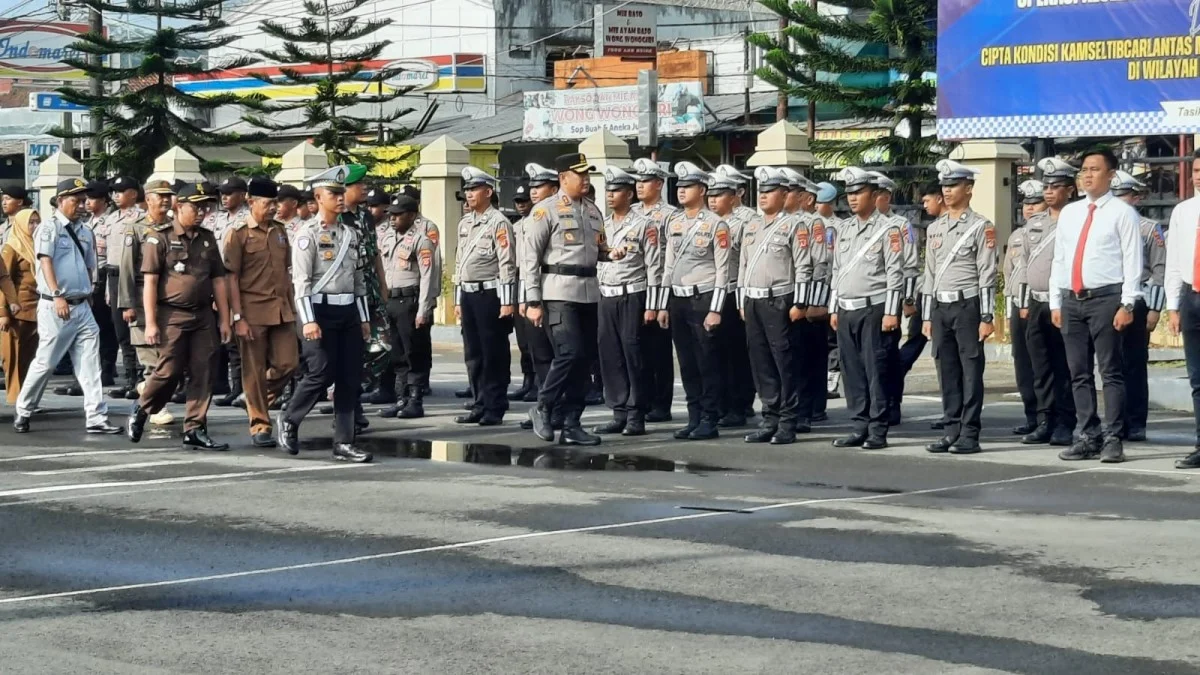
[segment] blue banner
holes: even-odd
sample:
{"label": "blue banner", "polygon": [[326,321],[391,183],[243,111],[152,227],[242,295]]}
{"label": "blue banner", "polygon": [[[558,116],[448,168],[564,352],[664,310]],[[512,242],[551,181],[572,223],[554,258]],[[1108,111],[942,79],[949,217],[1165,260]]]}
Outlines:
{"label": "blue banner", "polygon": [[937,133],[942,139],[1086,136],[1125,136],[1200,132],[1200,0],[939,0]]}

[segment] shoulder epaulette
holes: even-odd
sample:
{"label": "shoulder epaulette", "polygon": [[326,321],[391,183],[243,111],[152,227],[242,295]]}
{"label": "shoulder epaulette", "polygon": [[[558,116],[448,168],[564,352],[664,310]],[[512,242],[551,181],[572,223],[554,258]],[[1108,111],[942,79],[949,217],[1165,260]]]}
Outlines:
{"label": "shoulder epaulette", "polygon": [[172,223],[168,222],[161,225],[154,226],[153,229],[159,232],[164,232],[172,227]]}

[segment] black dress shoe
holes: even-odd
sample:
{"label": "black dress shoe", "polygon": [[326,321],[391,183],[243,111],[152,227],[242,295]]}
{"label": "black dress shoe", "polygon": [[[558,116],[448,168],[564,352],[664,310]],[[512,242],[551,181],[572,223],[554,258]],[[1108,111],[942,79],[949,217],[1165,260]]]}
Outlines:
{"label": "black dress shoe", "polygon": [[744,427],[746,424],[746,417],[739,413],[728,413],[720,418],[717,424],[718,427],[723,428],[731,428]]}
{"label": "black dress shoe", "polygon": [[126,392],[124,396],[125,400],[136,400],[140,397],[136,387],[130,387]]}
{"label": "black dress shoe", "polygon": [[626,420],[613,419],[606,423],[595,427],[592,429],[592,433],[600,435],[618,434],[623,432],[627,424]]}
{"label": "black dress shoe", "polygon": [[626,422],[625,427],[621,434],[629,437],[645,435],[646,431],[644,422],[639,419],[631,419]]}
{"label": "black dress shoe", "polygon": [[519,428],[523,430],[533,430],[533,423],[530,419],[526,418],[519,422]]}
{"label": "black dress shoe", "polygon": [[689,422],[688,425],[673,432],[673,437],[678,440],[687,440],[700,423],[698,422]]}
{"label": "black dress shoe", "polygon": [[1175,462],[1175,468],[1180,469],[1195,469],[1200,468],[1200,449],[1197,449],[1186,457]]}
{"label": "black dress shoe", "polygon": [[147,412],[139,405],[135,404],[132,409],[129,417],[127,435],[130,441],[134,443],[138,443],[143,435],[144,429],[149,416]]}
{"label": "black dress shoe", "polygon": [[365,418],[356,418],[354,421],[354,426],[356,435],[361,434],[366,431],[369,427],[369,421]]}
{"label": "black dress shoe", "polygon": [[956,440],[944,436],[930,443],[925,446],[926,451],[935,454],[947,453]]}
{"label": "black dress shoe", "polygon": [[655,411],[653,410],[647,414],[645,420],[648,423],[658,423],[670,421],[672,420],[672,415],[670,411]]}
{"label": "black dress shoe", "polygon": [[214,405],[221,407],[231,407],[241,392],[234,390],[219,398],[213,401]]}
{"label": "black dress shoe", "polygon": [[944,430],[944,421],[939,420],[930,423],[930,430]]}
{"label": "black dress shoe", "polygon": [[170,400],[172,403],[179,404],[186,404],[186,395],[185,391],[178,391],[173,394]]}
{"label": "black dress shoe", "polygon": [[396,417],[403,419],[415,419],[424,417],[423,401],[421,396],[416,396],[406,400],[406,401]]}
{"label": "black dress shoe", "polygon": [[342,461],[348,461],[354,463],[368,463],[372,461],[373,457],[371,454],[360,449],[350,443],[337,443],[334,447],[332,455],[335,460]]}
{"label": "black dress shoe", "polygon": [[770,440],[770,444],[775,445],[782,445],[791,444],[796,441],[796,433],[789,429],[779,429]]}
{"label": "black dress shoe", "polygon": [[17,433],[28,433],[30,430],[30,424],[29,417],[17,415],[14,420],[14,431]]}
{"label": "black dress shoe", "polygon": [[184,450],[196,450],[225,451],[229,449],[228,443],[219,443],[210,438],[205,427],[199,427],[188,431],[183,434],[182,445]]}
{"label": "black dress shoe", "polygon": [[960,438],[950,448],[950,453],[955,454],[975,454],[981,452],[981,447],[976,439]]}
{"label": "black dress shoe", "polygon": [[885,437],[870,436],[864,440],[861,447],[866,450],[883,449],[889,446]]}
{"label": "black dress shoe", "polygon": [[797,422],[793,431],[796,434],[804,434],[811,433],[811,427],[809,423],[803,422]]}
{"label": "black dress shoe", "polygon": [[332,414],[334,411],[334,405],[324,405],[318,407],[317,410],[319,414]]}
{"label": "black dress shoe", "polygon": [[543,441],[550,442],[554,441],[554,435],[551,420],[551,413],[547,410],[542,409],[539,405],[528,410],[528,419],[536,436]]}
{"label": "black dress shoe", "polygon": [[1030,445],[1039,444],[1044,444],[1050,441],[1052,437],[1052,432],[1048,423],[1044,422],[1036,427],[1032,432],[1028,433],[1021,438],[1021,443]]}
{"label": "black dress shoe", "polygon": [[[70,396],[78,396],[82,395],[82,390],[77,385],[74,384],[70,385],[66,385],[55,387],[52,392],[57,395]],[[74,392],[78,391],[78,393]]]}
{"label": "black dress shoe", "polygon": [[455,417],[454,422],[460,424],[478,424],[483,418],[485,414],[481,411],[473,411],[467,414]]}
{"label": "black dress shoe", "polygon": [[240,395],[233,401],[232,406],[246,411],[246,403],[244,395]]}
{"label": "black dress shoe", "polygon": [[560,408],[556,408],[551,415],[551,428],[556,431],[562,430],[565,426],[565,412]]}
{"label": "black dress shoe", "polygon": [[1066,450],[1060,452],[1058,456],[1061,460],[1068,461],[1072,461],[1089,460],[1098,458],[1100,454],[1099,444],[1092,440],[1081,437]]}
{"label": "black dress shoe", "polygon": [[1145,442],[1147,439],[1146,428],[1132,428],[1127,431],[1126,440],[1133,442]]}
{"label": "black dress shoe", "polygon": [[771,441],[776,432],[776,428],[758,428],[744,436],[744,442],[749,443],[765,443]]}
{"label": "black dress shoe", "polygon": [[395,403],[381,409],[378,414],[380,417],[387,418],[395,418],[398,414],[401,408],[400,403]]}
{"label": "black dress shoe", "polygon": [[1023,435],[1032,433],[1038,426],[1035,420],[1032,422],[1027,420],[1024,424],[1012,428],[1012,434],[1017,435]]}
{"label": "black dress shoe", "polygon": [[840,448],[861,447],[866,439],[866,435],[862,434],[852,433],[844,437],[837,439],[832,442],[832,446]]}
{"label": "black dress shoe", "polygon": [[571,426],[563,429],[560,433],[558,443],[564,445],[596,446],[600,445],[601,441],[600,437],[588,433],[578,426]]}
{"label": "black dress shoe", "polygon": [[1059,426],[1055,428],[1048,443],[1052,446],[1061,446],[1065,447],[1071,445],[1073,441],[1073,431],[1066,427]]}
{"label": "black dress shoe", "polygon": [[126,396],[130,389],[126,387],[117,387],[107,392],[109,397],[115,399],[123,400]]}
{"label": "black dress shoe", "polygon": [[478,422],[478,426],[498,426],[503,424],[503,416],[499,415],[487,414],[485,413]]}
{"label": "black dress shoe", "polygon": [[461,390],[457,390],[453,393],[456,398],[470,398],[474,395],[472,391],[469,387]]}
{"label": "black dress shoe", "polygon": [[511,401],[522,401],[524,398],[534,386],[534,376],[528,374],[523,376],[522,385],[514,391],[508,393],[507,397]]}
{"label": "black dress shoe", "polygon": [[537,386],[534,386],[525,394],[521,400],[524,402],[536,403],[538,399],[538,393],[539,391]]}
{"label": "black dress shoe", "polygon": [[276,418],[276,436],[279,446],[283,448],[289,455],[299,455],[299,445],[296,427],[286,420],[282,412]]}
{"label": "black dress shoe", "polygon": [[115,435],[120,434],[124,431],[123,427],[112,425],[106,422],[90,425],[86,427],[87,434],[108,435]]}
{"label": "black dress shoe", "polygon": [[277,442],[270,432],[259,432],[251,436],[251,442],[254,447],[265,448],[272,448],[277,447]]}
{"label": "black dress shoe", "polygon": [[1125,456],[1121,439],[1115,436],[1109,436],[1103,443],[1100,454],[1100,461],[1103,463],[1121,463],[1125,461]]}
{"label": "black dress shoe", "polygon": [[688,440],[708,440],[718,438],[719,434],[718,429],[718,425],[710,419],[705,419],[688,434]]}
{"label": "black dress shoe", "polygon": [[823,422],[828,420],[828,414],[825,412],[819,412],[813,414],[809,420],[813,423]]}

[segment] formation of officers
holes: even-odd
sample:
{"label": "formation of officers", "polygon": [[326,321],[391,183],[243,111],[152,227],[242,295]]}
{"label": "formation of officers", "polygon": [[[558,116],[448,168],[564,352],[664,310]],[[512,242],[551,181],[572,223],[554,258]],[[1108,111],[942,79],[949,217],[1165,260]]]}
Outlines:
{"label": "formation of officers", "polygon": [[[1027,422],[1013,430],[1025,443],[1063,446],[1062,460],[1124,461],[1123,441],[1146,439],[1148,337],[1165,309],[1198,362],[1191,250],[1178,254],[1174,274],[1163,228],[1134,210],[1145,188],[1104,149],[1084,153],[1080,169],[1054,157],[1038,162],[1043,179],[1020,184],[1025,220],[1004,249],[992,222],[970,208],[976,173],[951,159],[937,162],[938,182],[923,190],[923,206],[935,220],[922,232],[890,207],[896,183],[881,173],[850,166],[839,173],[851,215],[833,216],[834,186],[814,183],[792,168],[759,166],[751,177],[725,164],[708,173],[688,161],[673,166],[678,208],[662,197],[671,174],[651,159],[604,169],[605,216],[588,194],[593,166],[579,152],[557,157],[552,168],[530,163],[514,202],[523,217],[513,223],[496,208],[497,179],[476,167],[462,171],[464,207],[452,276],[454,313],[461,323],[471,402],[457,423],[501,425],[510,400],[530,396],[537,402],[521,425],[545,441],[596,446],[604,434],[643,435],[649,422],[669,421],[677,357],[688,411],[675,439],[712,439],[724,428],[744,427],[760,399],[760,421],[744,442],[790,444],[824,418],[829,349],[834,343],[852,429],[835,447],[887,448],[888,429],[900,423],[905,374],[931,341],[944,404],[939,437],[925,447],[930,453],[979,453],[986,339],[993,334],[1001,250],[1014,363]],[[390,331],[392,354],[381,387],[385,417],[420,418],[431,365],[430,327],[442,286],[437,226],[419,216],[418,193],[391,197],[361,185],[366,168],[349,164],[309,178],[310,194],[263,179],[187,184],[112,182],[117,208],[85,227],[79,209],[92,187],[78,179],[60,184],[53,218],[42,224],[28,208],[8,214],[3,276],[6,378],[19,432],[26,432],[53,366],[70,353],[87,412],[88,433],[120,433],[106,418],[99,324],[87,307],[99,292],[123,329],[116,343],[147,371],[129,419],[128,435],[135,443],[168,402],[183,393],[185,448],[227,449],[207,435],[206,417],[221,359],[240,365],[238,395],[248,414],[252,444],[298,453],[300,424],[332,385],[335,458],[370,462],[354,440],[366,425],[359,394],[366,348],[379,321]],[[613,419],[588,431],[580,423],[596,362]],[[532,376],[511,395],[508,334],[514,330]],[[1106,409],[1098,411],[1094,369],[1099,366]],[[757,210],[744,205],[751,180],[757,192]],[[1200,467],[1195,452],[1178,466]],[[1196,208],[1190,199],[1175,214]]]}

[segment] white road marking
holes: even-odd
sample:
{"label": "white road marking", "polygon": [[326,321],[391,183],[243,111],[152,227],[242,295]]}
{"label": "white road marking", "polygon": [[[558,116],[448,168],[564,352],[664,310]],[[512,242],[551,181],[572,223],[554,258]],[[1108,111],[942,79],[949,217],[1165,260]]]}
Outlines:
{"label": "white road marking", "polygon": [[1188,422],[1191,422],[1195,419],[1192,415],[1187,417],[1156,418],[1152,418],[1149,420],[1150,424],[1161,423]]}
{"label": "white road marking", "polygon": [[941,397],[922,395],[914,395],[910,394],[903,397],[905,401],[911,400],[928,402],[941,403],[942,401]]}
{"label": "white road marking", "polygon": [[[419,554],[472,548],[494,544],[572,534],[607,531],[642,526],[737,515],[737,512],[707,512],[582,527],[524,533],[448,544],[307,563],[303,563],[217,574],[32,595],[0,599],[0,605],[4,605],[125,591],[176,586],[336,566],[403,557]],[[901,493],[816,499],[750,508],[742,511],[758,511],[770,509],[839,502],[872,501],[889,498],[1003,484],[1093,471],[1093,468],[1039,474],[1018,478],[987,481]]]}
{"label": "white road marking", "polygon": [[6,458],[0,458],[0,463],[40,460],[101,455],[118,454],[151,453],[178,450],[177,446],[168,448],[139,448],[108,450],[95,450],[29,455]]}
{"label": "white road marking", "polygon": [[31,476],[43,476],[101,472],[178,465],[195,464],[196,460],[161,460],[155,461],[121,464],[113,464],[63,469],[22,472],[22,475]]}
{"label": "white road marking", "polygon": [[1106,466],[1095,467],[1091,470],[1115,473],[1141,473],[1170,475],[1182,478],[1192,478],[1200,476],[1200,473],[1189,472],[1188,470],[1175,469],[1167,470],[1143,469],[1126,467]]}
{"label": "white road marking", "polygon": [[251,477],[288,473],[297,473],[361,467],[371,465],[343,464],[323,464],[321,465],[293,467],[256,471],[188,476],[131,481],[120,481],[44,486],[0,491],[0,497],[18,496],[47,493],[146,485],[181,483]]}

